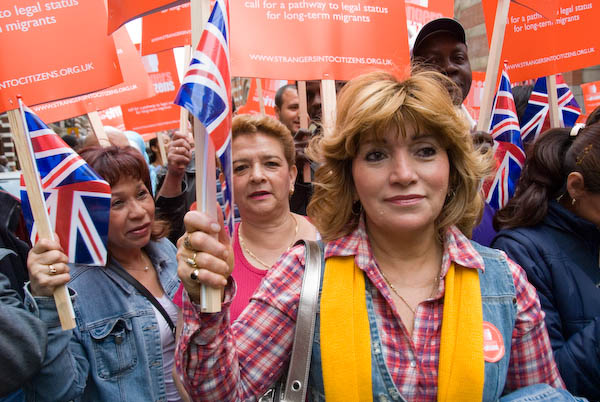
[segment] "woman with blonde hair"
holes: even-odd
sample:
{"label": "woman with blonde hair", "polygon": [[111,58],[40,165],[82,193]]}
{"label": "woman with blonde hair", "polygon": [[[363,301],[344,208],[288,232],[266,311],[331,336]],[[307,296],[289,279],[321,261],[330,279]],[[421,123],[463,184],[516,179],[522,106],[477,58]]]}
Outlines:
{"label": "woman with blonde hair", "polygon": [[[420,72],[402,81],[389,74],[378,71],[351,80],[339,95],[336,127],[311,148],[321,164],[316,174],[314,197],[307,211],[324,240],[324,267],[310,363],[308,398],[315,401],[426,400],[497,400],[504,393],[541,382],[558,388],[563,384],[555,366],[538,299],[522,270],[502,253],[473,243],[467,238],[479,218],[483,205],[478,183],[487,174],[489,162],[483,154],[474,151],[468,128],[455,110],[447,90],[450,80],[435,72]],[[274,265],[236,322],[231,327],[226,314],[237,283],[229,277],[228,246],[205,234],[217,234],[217,225],[205,215],[193,212],[185,216],[190,244],[196,251],[200,272],[193,281],[185,261],[193,252],[179,247],[179,274],[187,291],[184,304],[184,333],[178,348],[177,367],[195,400],[255,400],[285,371],[292,349],[305,262],[303,245],[293,248]],[[222,313],[203,314],[196,303],[200,283],[224,288]]]}

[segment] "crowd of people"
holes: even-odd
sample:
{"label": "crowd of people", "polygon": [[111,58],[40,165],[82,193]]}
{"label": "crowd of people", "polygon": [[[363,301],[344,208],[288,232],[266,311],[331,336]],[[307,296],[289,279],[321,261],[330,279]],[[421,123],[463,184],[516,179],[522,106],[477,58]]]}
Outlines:
{"label": "crowd of people", "polygon": [[[493,141],[488,133],[474,131],[475,124],[462,104],[472,84],[465,31],[456,20],[441,18],[426,24],[412,43],[413,72],[402,80],[387,72],[371,72],[339,85],[336,122],[331,132],[321,132],[319,82],[307,82],[307,107],[312,126],[300,129],[299,96],[295,85],[282,86],[275,98],[276,118],[259,115],[236,115],[232,124],[233,189],[236,206],[234,233],[228,233],[222,220],[192,209],[195,198],[194,142],[189,132],[175,133],[167,144],[167,161],[161,159],[157,143],[150,143],[151,157],[126,134],[112,133],[110,147],[87,144],[76,151],[111,187],[108,262],[104,267],[70,264],[58,241],[41,240],[30,248],[17,237],[18,207],[2,231],[0,253],[0,324],[12,334],[0,340],[0,350],[9,360],[0,367],[0,401],[218,401],[275,400],[273,388],[288,371],[297,340],[299,315],[305,308],[305,274],[309,268],[305,241],[317,241],[322,271],[316,283],[318,295],[308,349],[308,382],[295,384],[309,401],[559,401],[600,400],[600,122],[600,110],[591,114],[585,127],[548,129],[531,145],[513,198],[498,212],[485,202],[480,183],[494,172]],[[76,328],[63,332],[52,292],[67,284],[76,314]],[[209,313],[201,309],[201,287],[222,288],[221,312]]]}

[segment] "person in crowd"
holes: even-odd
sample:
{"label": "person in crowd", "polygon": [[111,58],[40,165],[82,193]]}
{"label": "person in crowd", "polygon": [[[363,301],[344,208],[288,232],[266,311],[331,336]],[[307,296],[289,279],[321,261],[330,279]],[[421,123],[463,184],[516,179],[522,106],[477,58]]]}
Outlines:
{"label": "person in crowd", "polygon": [[316,228],[303,216],[291,212],[289,198],[293,192],[296,174],[294,141],[288,129],[282,124],[271,117],[244,115],[238,115],[233,119],[232,132],[232,150],[234,198],[239,210],[241,222],[236,225],[233,237],[233,253],[235,257],[235,266],[232,275],[238,285],[236,298],[233,300],[230,311],[232,322],[243,311],[260,282],[274,263],[300,239],[316,240],[317,236]]}
{"label": "person in crowd", "polygon": [[[468,125],[474,130],[476,123],[462,104],[468,95],[472,81],[472,72],[469,59],[464,28],[458,21],[448,18],[440,18],[431,21],[424,25],[417,35],[412,48],[412,60],[414,67],[437,70],[452,80],[455,85],[447,85],[454,104],[459,107]],[[484,205],[483,218],[481,222],[473,231],[473,239],[482,245],[489,246],[496,233],[491,222],[496,211],[486,202]],[[475,131],[472,140],[479,143],[483,133]]]}
{"label": "person in crowd", "polygon": [[299,111],[300,109],[298,92],[295,84],[287,84],[278,89],[275,96],[275,112],[279,121],[284,124],[293,135],[300,129],[300,116]]}
{"label": "person in crowd", "polygon": [[[0,272],[0,352],[2,356],[2,364],[0,364],[0,374],[3,378],[0,382],[0,400],[23,400],[22,393],[13,394],[37,373],[41,367],[46,352],[47,336],[46,324],[25,310],[21,298],[15,290],[11,288],[8,278]],[[5,260],[7,256],[15,253],[11,250],[0,247],[0,261]],[[8,399],[8,395],[11,395],[12,399]]]}
{"label": "person in crowd", "polygon": [[[111,204],[107,247],[109,256],[105,267],[70,264],[57,241],[40,240],[29,253],[28,266],[31,281],[26,291],[26,307],[48,326],[48,348],[42,369],[26,388],[31,399],[54,401],[85,400],[104,401],[149,400],[180,401],[172,374],[174,360],[175,340],[172,327],[177,320],[178,308],[172,301],[180,283],[177,277],[176,248],[166,239],[167,223],[156,220],[148,166],[139,151],[131,147],[93,147],[82,150],[80,154],[93,169],[111,185]],[[68,284],[76,315],[77,325],[74,330],[61,331],[52,294],[56,286]]]}
{"label": "person in crowd", "polygon": [[[374,72],[349,81],[339,96],[336,126],[332,134],[315,139],[310,149],[321,163],[316,173],[314,196],[308,214],[324,239],[325,264],[313,346],[309,383],[309,400],[398,400],[419,401],[452,400],[497,400],[503,393],[538,383],[563,386],[554,361],[537,296],[521,268],[499,252],[467,240],[483,206],[478,184],[491,168],[489,157],[474,151],[468,127],[453,105],[446,87],[450,81],[435,71],[424,71],[400,82],[390,73]],[[220,226],[207,215],[194,211],[186,215],[187,241],[180,242],[178,275],[184,284],[184,328],[177,352],[177,368],[194,400],[249,400],[263,394],[285,370],[291,353],[304,265],[304,245],[287,251],[268,272],[242,314],[232,325],[228,317],[238,284],[231,276],[231,246],[214,238]],[[222,312],[209,314],[199,311],[199,285],[224,287]],[[190,257],[198,268],[188,265]]]}
{"label": "person in crowd", "polygon": [[533,85],[516,85],[518,86],[513,86],[511,90],[512,92],[516,110],[517,117],[520,125],[522,125],[524,114],[527,108],[530,96],[533,91]]}
{"label": "person in crowd", "polygon": [[569,391],[593,400],[600,400],[600,272],[599,268],[600,240],[600,125],[590,125],[577,133],[578,128],[569,129],[559,128],[548,130],[537,139],[525,163],[514,195],[495,217],[495,224],[500,231],[491,246],[503,250],[526,270],[528,279],[537,289],[558,368]]}
{"label": "person in crowd", "polygon": [[78,138],[74,135],[70,134],[66,134],[61,137],[62,140],[70,147],[76,152],[80,149],[80,142]]}

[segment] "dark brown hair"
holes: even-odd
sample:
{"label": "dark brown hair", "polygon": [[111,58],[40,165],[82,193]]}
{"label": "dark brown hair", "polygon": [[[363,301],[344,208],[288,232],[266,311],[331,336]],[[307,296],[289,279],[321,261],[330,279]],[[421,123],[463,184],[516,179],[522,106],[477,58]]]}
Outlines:
{"label": "dark brown hair", "polygon": [[[124,147],[108,146],[110,147],[93,146],[84,148],[80,151],[80,155],[88,164],[97,173],[112,186],[116,185],[121,179],[128,178],[142,181],[151,195],[152,191],[149,169],[143,157],[139,151],[131,146]],[[157,240],[168,235],[169,231],[169,226],[167,222],[155,219],[152,225],[152,240]]]}
{"label": "dark brown hair", "polygon": [[559,128],[551,129],[540,135],[531,149],[522,170],[514,195],[503,209],[497,213],[494,219],[494,226],[497,230],[525,226],[533,226],[542,221],[547,213],[549,201],[553,199],[569,198],[566,185],[568,175],[572,172],[578,172],[583,176],[585,189],[593,193],[600,193],[600,125],[593,125],[580,130],[577,136],[570,136],[571,128]]}

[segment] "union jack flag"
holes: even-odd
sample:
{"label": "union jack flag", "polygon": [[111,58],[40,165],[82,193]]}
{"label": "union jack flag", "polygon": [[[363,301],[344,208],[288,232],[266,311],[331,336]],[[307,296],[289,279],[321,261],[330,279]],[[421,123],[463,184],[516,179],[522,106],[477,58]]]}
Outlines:
{"label": "union jack flag", "polygon": [[497,166],[495,176],[484,183],[484,190],[486,194],[486,200],[495,210],[504,207],[514,193],[525,159],[521,137],[510,81],[508,75],[504,69],[494,103],[490,131],[494,141],[494,155]]}
{"label": "union jack flag", "polygon": [[[537,79],[532,92],[526,109],[524,113],[521,128],[523,143],[528,143],[533,141],[543,132],[550,128],[548,98],[546,78],[542,77]],[[556,74],[558,106],[560,111],[559,116],[562,127],[573,127],[581,112],[581,110],[568,86],[565,82],[561,74]]]}
{"label": "union jack flag", "polygon": [[[111,187],[100,176],[51,129],[28,108],[24,106],[23,114],[43,192],[51,226],[59,237],[62,246],[69,258],[68,262],[102,266],[106,264],[107,252],[106,245],[108,233],[111,193]],[[22,208],[33,245],[38,237],[24,180],[21,175],[21,192]]]}
{"label": "union jack flag", "polygon": [[233,198],[231,144],[231,108],[232,102],[229,51],[229,29],[228,2],[224,0],[217,0],[202,34],[198,47],[195,51],[176,98],[175,103],[189,110],[206,128],[215,147],[216,153],[220,160],[221,166],[225,179],[225,183],[222,187],[224,194],[225,221],[230,233],[233,233]]}

